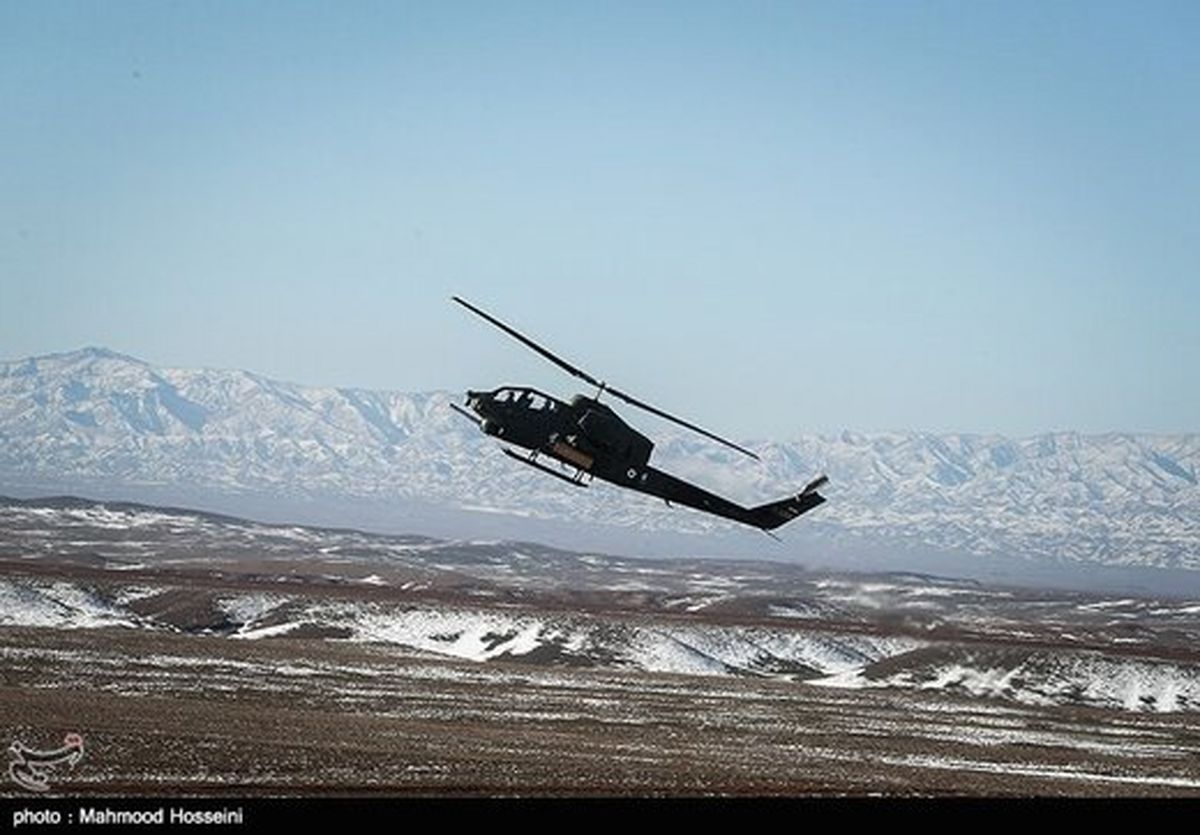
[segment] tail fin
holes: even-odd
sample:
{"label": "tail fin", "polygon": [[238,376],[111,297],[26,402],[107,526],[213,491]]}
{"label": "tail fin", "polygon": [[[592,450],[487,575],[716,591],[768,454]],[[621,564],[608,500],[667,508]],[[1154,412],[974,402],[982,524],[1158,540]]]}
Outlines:
{"label": "tail fin", "polygon": [[764,530],[770,531],[792,520],[825,502],[825,498],[816,491],[828,482],[827,476],[821,475],[809,482],[800,493],[786,499],[752,508],[748,511],[750,523]]}

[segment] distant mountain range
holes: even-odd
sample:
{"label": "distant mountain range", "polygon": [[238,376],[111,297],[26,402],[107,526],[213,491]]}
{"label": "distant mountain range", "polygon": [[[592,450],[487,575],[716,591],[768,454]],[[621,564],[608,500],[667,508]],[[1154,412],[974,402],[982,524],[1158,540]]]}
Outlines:
{"label": "distant mountain range", "polygon": [[[0,489],[76,491],[86,495],[96,484],[138,500],[148,490],[184,489],[219,496],[292,496],[343,502],[419,502],[428,507],[644,531],[730,535],[730,523],[601,484],[580,491],[506,460],[496,444],[448,408],[461,395],[312,387],[276,381],[245,371],[166,369],[103,349],[89,349],[0,363]],[[1051,433],[1019,439],[994,435],[850,432],[767,442],[742,441],[762,457],[760,464],[692,436],[669,431],[654,433],[656,465],[746,504],[789,494],[818,473],[829,474],[828,503],[783,530],[814,548],[928,549],[974,561],[1010,558],[1066,564],[1200,569],[1200,434],[1168,435]]]}

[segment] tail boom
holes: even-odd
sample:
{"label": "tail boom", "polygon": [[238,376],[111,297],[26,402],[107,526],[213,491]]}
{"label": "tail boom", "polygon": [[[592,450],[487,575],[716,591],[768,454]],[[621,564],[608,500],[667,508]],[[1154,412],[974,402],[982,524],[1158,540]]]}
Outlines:
{"label": "tail boom", "polygon": [[681,504],[767,531],[774,530],[827,501],[817,491],[829,481],[823,474],[812,481],[798,493],[781,500],[750,508],[744,507],[653,467],[643,467],[616,474],[594,472],[596,476],[622,486],[664,499],[669,503]]}

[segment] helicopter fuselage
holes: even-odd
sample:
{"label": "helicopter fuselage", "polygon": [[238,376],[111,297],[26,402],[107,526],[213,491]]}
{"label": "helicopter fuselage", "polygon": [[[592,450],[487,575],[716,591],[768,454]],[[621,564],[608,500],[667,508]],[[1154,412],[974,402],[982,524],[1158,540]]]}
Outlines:
{"label": "helicopter fuselage", "polygon": [[[816,491],[826,480],[823,476],[808,484],[800,494],[753,508],[745,508],[648,464],[654,444],[598,400],[579,394],[568,403],[528,387],[506,386],[489,391],[467,391],[467,404],[483,432],[513,446],[530,450],[526,457],[505,448],[504,452],[514,459],[581,487],[594,477],[613,484],[747,524],[770,531],[825,501]],[[538,456],[543,454],[574,470],[571,476],[540,463]]]}
{"label": "helicopter fuselage", "polygon": [[[631,427],[598,398],[604,393],[758,460],[755,452],[633,397],[579,369],[486,312],[456,296],[453,300],[503,331],[559,367],[597,388],[596,398],[578,394],[569,403],[529,387],[504,386],[488,391],[467,391],[466,408],[451,403],[453,409],[475,422],[483,432],[509,445],[502,452],[520,462],[581,487],[594,478],[678,504],[753,526],[769,532],[826,501],[817,491],[827,480],[824,475],[811,480],[800,492],[780,500],[753,507],[742,506],[650,465],[654,445],[647,437]],[[539,461],[542,454],[566,467],[567,473]],[[530,451],[525,456],[514,452],[510,445]]]}
{"label": "helicopter fuselage", "polygon": [[612,481],[636,481],[648,464],[653,448],[651,441],[624,421],[607,405],[585,395],[577,395],[569,403],[528,387],[504,386],[490,391],[467,391],[467,406],[479,417],[481,429],[487,434],[513,445],[546,455],[589,475]]}

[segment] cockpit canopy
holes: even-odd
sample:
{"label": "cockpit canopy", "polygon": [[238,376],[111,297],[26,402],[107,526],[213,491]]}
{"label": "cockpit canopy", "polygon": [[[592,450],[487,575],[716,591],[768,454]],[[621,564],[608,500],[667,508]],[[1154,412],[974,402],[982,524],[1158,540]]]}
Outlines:
{"label": "cockpit canopy", "polygon": [[494,402],[518,408],[523,408],[533,411],[553,411],[560,407],[559,401],[535,389],[524,387],[505,386],[490,392],[491,398]]}

